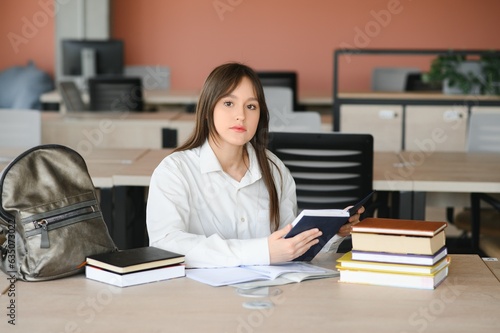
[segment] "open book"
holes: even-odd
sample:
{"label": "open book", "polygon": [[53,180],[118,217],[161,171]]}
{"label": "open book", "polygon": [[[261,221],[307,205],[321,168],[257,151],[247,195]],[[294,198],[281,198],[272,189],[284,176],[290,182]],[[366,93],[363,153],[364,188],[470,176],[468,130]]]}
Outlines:
{"label": "open book", "polygon": [[[300,262],[286,262],[288,263],[269,265],[245,266],[222,268],[212,268],[186,269],[186,277],[190,278],[197,281],[214,286],[234,285],[259,281],[275,281],[279,279],[276,284],[283,284],[287,283],[300,282],[304,280],[338,276],[340,274],[336,271]],[[265,284],[268,285],[275,285],[275,283]]]}

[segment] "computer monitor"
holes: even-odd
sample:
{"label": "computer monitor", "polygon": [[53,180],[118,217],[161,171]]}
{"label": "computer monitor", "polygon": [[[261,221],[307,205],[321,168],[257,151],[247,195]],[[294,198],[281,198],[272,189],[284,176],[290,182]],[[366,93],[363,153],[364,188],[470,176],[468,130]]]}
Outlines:
{"label": "computer monitor", "polygon": [[62,41],[62,49],[63,71],[63,76],[81,76],[87,78],[95,76],[112,75],[122,75],[124,72],[124,44],[122,40],[108,39],[110,40],[83,40],[67,39]]}
{"label": "computer monitor", "polygon": [[292,89],[293,97],[293,111],[299,111],[300,107],[298,101],[298,90],[297,83],[298,85],[297,72],[283,71],[258,71],[257,74],[261,82],[263,87],[269,86],[272,87],[288,87]]}

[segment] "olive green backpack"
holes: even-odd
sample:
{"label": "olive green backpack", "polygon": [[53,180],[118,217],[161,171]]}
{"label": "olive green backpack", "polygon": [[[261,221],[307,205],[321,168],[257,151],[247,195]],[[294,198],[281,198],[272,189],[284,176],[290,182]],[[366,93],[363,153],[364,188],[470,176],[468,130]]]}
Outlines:
{"label": "olive green backpack", "polygon": [[75,274],[83,271],[83,265],[88,255],[115,251],[116,247],[110,236],[101,212],[96,190],[89,175],[85,161],[76,151],[62,145],[42,145],[27,150],[12,161],[2,172],[0,178],[0,244],[1,254],[0,269],[7,274],[26,281],[39,281],[59,278]]}

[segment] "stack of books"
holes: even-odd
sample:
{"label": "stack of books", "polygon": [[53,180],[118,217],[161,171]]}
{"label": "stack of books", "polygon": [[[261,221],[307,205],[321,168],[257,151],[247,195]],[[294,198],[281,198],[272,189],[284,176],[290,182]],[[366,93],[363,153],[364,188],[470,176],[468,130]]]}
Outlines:
{"label": "stack of books", "polygon": [[447,226],[447,222],[436,222],[375,218],[368,218],[353,226],[352,236],[352,250],[337,260],[337,267],[340,273],[340,282],[367,284],[424,289],[434,289],[447,277],[450,260],[445,243],[445,235],[444,230]]}
{"label": "stack of books", "polygon": [[179,254],[153,247],[142,247],[131,249],[94,255],[87,257],[86,263],[85,272],[87,278],[121,287],[125,287],[186,276],[185,275],[184,255]]}

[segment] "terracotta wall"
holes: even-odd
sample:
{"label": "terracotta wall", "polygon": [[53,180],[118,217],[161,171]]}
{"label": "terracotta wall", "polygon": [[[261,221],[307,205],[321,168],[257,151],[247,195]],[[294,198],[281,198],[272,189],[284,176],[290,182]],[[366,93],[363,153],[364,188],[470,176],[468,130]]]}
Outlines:
{"label": "terracotta wall", "polygon": [[[331,93],[334,49],[342,47],[371,48],[407,48],[500,49],[500,40],[497,36],[500,26],[500,0],[385,0],[355,1],[333,0],[112,0],[112,36],[126,40],[126,63],[132,65],[163,65],[171,67],[171,85],[173,89],[199,89],[205,77],[214,66],[227,61],[242,61],[259,70],[296,70],[299,74],[299,92]],[[0,4],[0,47],[1,51],[0,68],[26,63],[27,59],[32,59],[41,67],[53,74],[54,68],[54,24],[50,8],[54,0],[2,0]],[[365,90],[369,88],[369,74],[373,66],[408,65],[426,67],[429,62],[412,59],[354,58],[344,62],[341,73],[342,88],[346,90]],[[24,39],[15,46],[9,38],[12,32]]]}
{"label": "terracotta wall", "polygon": [[[299,71],[300,92],[330,92],[332,88],[333,50],[340,47],[377,48],[445,48],[500,49],[500,40],[497,36],[500,26],[500,1],[494,0],[384,0],[356,1],[334,0],[153,0],[144,1],[129,0],[113,0],[114,21],[113,26],[113,35],[126,40],[126,62],[134,64],[160,64],[170,66],[172,70],[172,87],[178,89],[196,89],[200,87],[204,78],[213,67],[223,62],[234,60],[245,62],[257,69],[278,69]],[[342,72],[342,87],[347,90],[368,89],[370,72],[373,65],[359,59],[348,64]],[[377,59],[381,65],[393,65],[397,61]]]}
{"label": "terracotta wall", "polygon": [[39,67],[53,75],[54,71],[54,63],[55,51],[54,38],[55,34],[54,27],[54,0],[1,0],[0,5],[0,70],[11,66],[22,65],[26,65],[31,59]]}

